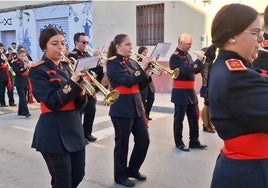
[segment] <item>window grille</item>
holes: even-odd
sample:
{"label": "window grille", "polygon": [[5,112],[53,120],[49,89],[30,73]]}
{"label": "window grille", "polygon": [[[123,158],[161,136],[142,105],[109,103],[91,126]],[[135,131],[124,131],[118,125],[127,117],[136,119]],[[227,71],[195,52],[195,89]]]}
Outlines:
{"label": "window grille", "polygon": [[136,22],[137,42],[137,46],[146,45],[155,45],[158,43],[164,42],[164,2],[159,4],[141,5],[136,7]]}

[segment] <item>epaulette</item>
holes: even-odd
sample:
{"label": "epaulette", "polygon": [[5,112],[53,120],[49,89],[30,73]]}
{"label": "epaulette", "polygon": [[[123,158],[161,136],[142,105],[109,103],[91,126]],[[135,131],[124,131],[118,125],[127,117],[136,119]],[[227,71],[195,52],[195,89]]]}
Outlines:
{"label": "epaulette", "polygon": [[174,55],[178,55],[180,53],[178,51],[174,51],[173,54]]}
{"label": "epaulette", "polygon": [[33,68],[38,66],[44,63],[44,61],[37,61],[39,62],[35,62],[31,63],[31,66],[29,67]]}
{"label": "epaulette", "polygon": [[225,62],[228,68],[231,72],[240,72],[247,71],[247,69],[244,65],[242,61],[238,59],[228,59],[230,60],[226,60]]}
{"label": "epaulette", "polygon": [[261,44],[262,47],[264,48],[268,48],[268,40],[264,40]]}
{"label": "epaulette", "polygon": [[77,51],[72,51],[68,53],[74,54],[77,54]]}
{"label": "epaulette", "polygon": [[109,60],[107,61],[112,60],[116,59],[117,56],[112,56],[106,59]]}

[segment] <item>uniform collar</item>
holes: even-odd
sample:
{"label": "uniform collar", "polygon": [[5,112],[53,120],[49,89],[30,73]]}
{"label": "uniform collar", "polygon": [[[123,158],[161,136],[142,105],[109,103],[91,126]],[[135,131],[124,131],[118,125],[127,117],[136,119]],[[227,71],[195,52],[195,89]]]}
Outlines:
{"label": "uniform collar", "polygon": [[52,70],[58,69],[62,69],[62,64],[60,61],[59,65],[56,65],[53,61],[46,57],[44,57],[44,59],[42,60],[44,60],[46,65],[47,65],[49,69],[54,69]]}
{"label": "uniform collar", "polygon": [[226,50],[219,50],[219,53],[218,58],[227,60],[230,59],[237,59],[241,60],[246,67],[251,67],[252,65],[250,63],[246,62],[246,60],[240,56],[240,55],[235,52]]}
{"label": "uniform collar", "polygon": [[180,52],[179,53],[179,55],[185,56],[189,53],[181,50],[177,47],[176,51]]}

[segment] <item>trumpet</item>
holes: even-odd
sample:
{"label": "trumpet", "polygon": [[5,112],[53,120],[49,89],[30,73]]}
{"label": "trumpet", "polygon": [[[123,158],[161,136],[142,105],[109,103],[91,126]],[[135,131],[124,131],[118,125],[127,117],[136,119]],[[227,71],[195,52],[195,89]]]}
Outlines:
{"label": "trumpet", "polygon": [[16,74],[10,65],[8,61],[6,56],[2,53],[1,55],[1,59],[5,61],[5,63],[7,66],[10,72],[13,76],[16,75]]}
{"label": "trumpet", "polygon": [[[84,77],[83,76],[81,83],[81,84],[86,90],[89,94],[89,95],[94,96],[96,93],[94,88],[90,82],[91,81],[89,81]],[[65,56],[63,52],[61,53],[62,57],[62,61],[63,61],[67,63],[70,70],[73,75],[74,72],[74,65],[77,61],[76,59],[72,57],[68,58]]]}
{"label": "trumpet", "polygon": [[268,50],[260,46],[259,45],[258,51],[264,52],[268,52]]}
{"label": "trumpet", "polygon": [[[82,85],[91,96],[94,96],[96,93],[95,88],[94,88],[92,84],[95,86],[101,91],[104,96],[103,104],[108,106],[109,105],[113,104],[118,98],[119,96],[119,92],[116,90],[110,91],[105,88],[102,84],[97,81],[94,75],[95,74],[93,71],[89,70],[90,72],[89,74],[88,70],[83,70],[82,73],[85,73],[87,77],[82,77],[83,80],[81,82]],[[63,53],[61,54],[64,60],[65,61],[67,62],[70,68],[72,73],[74,73],[74,64],[78,61],[72,57],[68,59]],[[91,81],[88,80],[87,78],[90,78]],[[92,82],[93,83],[91,84],[90,82]]]}
{"label": "trumpet", "polygon": [[[146,70],[148,70],[152,72],[158,76],[160,76],[162,73],[163,70],[164,72],[170,74],[172,79],[176,79],[179,75],[180,70],[178,69],[180,68],[177,68],[173,70],[172,70],[169,68],[165,66],[164,66],[157,62],[157,60],[154,60],[150,62]],[[136,54],[138,57],[143,58],[143,55],[139,54]],[[137,63],[140,64],[140,63],[141,62]],[[138,62],[137,60],[136,62]]]}
{"label": "trumpet", "polygon": [[119,92],[116,90],[114,90],[110,91],[105,88],[102,84],[98,82],[94,76],[93,71],[90,70],[90,74],[87,70],[81,71],[84,73],[88,76],[97,88],[101,91],[104,96],[103,104],[108,106],[112,104],[117,100],[119,96]]}

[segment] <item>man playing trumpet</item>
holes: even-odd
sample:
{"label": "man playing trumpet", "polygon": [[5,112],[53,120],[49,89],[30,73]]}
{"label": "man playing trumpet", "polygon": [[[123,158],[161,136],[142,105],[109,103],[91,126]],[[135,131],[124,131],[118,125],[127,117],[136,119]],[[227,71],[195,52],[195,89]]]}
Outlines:
{"label": "man playing trumpet", "polygon": [[[88,94],[88,101],[85,106],[81,111],[81,115],[84,114],[83,123],[84,131],[85,135],[85,139],[87,143],[89,142],[93,142],[97,140],[97,138],[92,135],[92,129],[96,111],[96,95],[92,96]],[[92,56],[88,52],[87,48],[88,49],[89,40],[85,33],[76,33],[74,36],[74,40],[75,48],[70,52],[68,56],[69,58],[71,57],[77,60],[83,58]],[[98,71],[97,74],[97,80],[99,81],[98,76],[101,79],[103,75],[103,71]],[[99,55],[98,51],[94,51],[92,55]],[[92,71],[95,71],[100,69],[97,67],[92,69]]]}
{"label": "man playing trumpet", "polygon": [[173,127],[175,144],[177,148],[183,151],[190,151],[185,145],[182,139],[183,122],[185,114],[186,113],[189,125],[190,138],[189,147],[192,148],[204,149],[207,145],[202,145],[199,140],[198,119],[198,102],[197,97],[194,90],[195,74],[199,73],[203,69],[204,51],[196,52],[197,56],[197,60],[193,61],[191,56],[188,53],[191,47],[192,43],[192,35],[184,33],[179,36],[178,41],[178,46],[174,52],[171,56],[169,61],[171,69],[179,68],[180,72],[179,76],[173,80],[173,86],[171,98],[171,102],[175,103],[174,116],[174,122]]}

